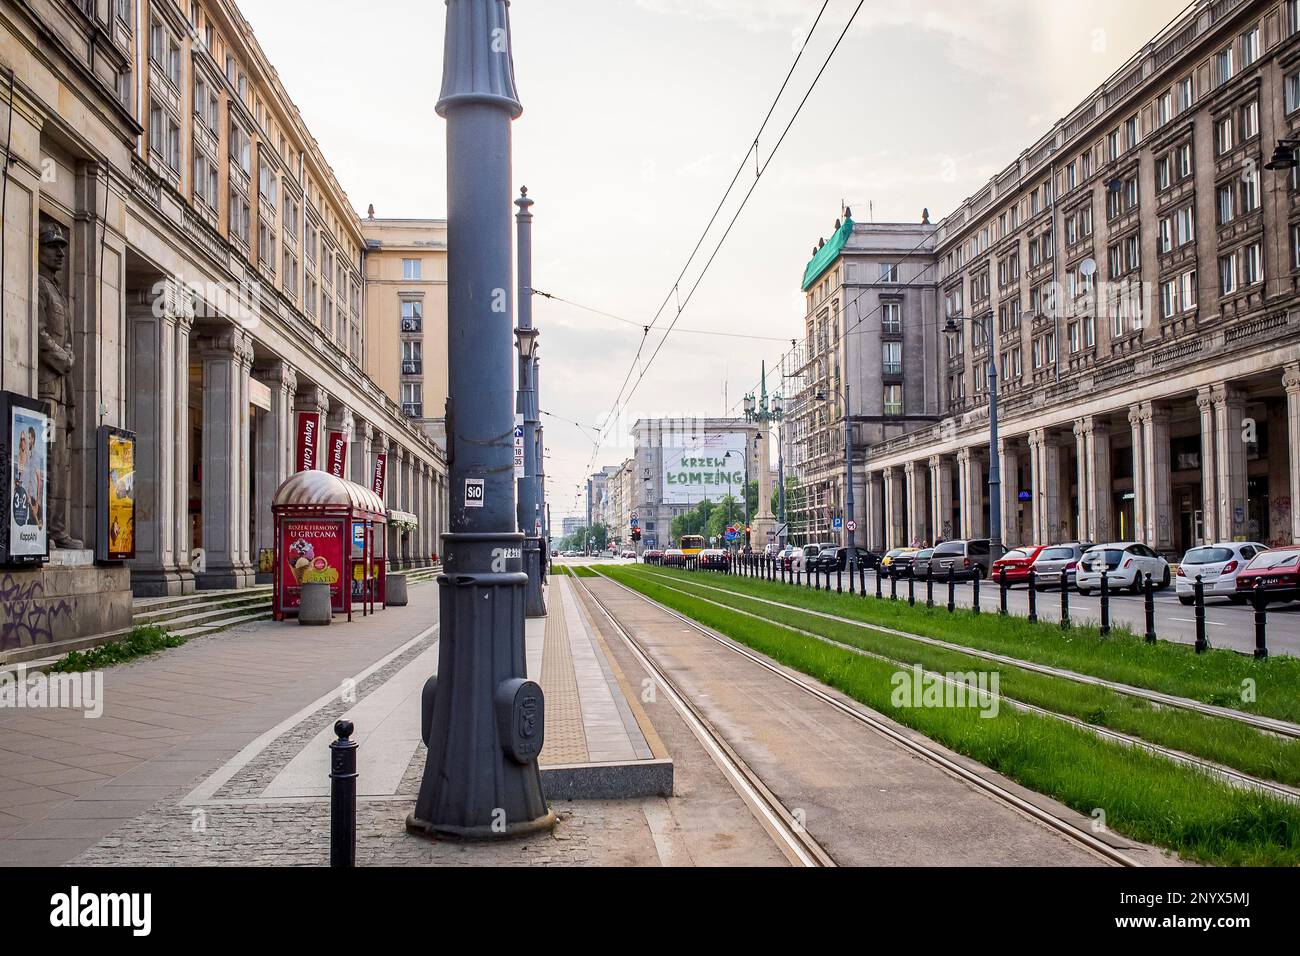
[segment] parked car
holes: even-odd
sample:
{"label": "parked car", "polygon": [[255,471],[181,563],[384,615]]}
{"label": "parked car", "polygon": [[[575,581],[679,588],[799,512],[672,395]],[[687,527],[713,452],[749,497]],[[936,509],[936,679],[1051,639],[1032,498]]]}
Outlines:
{"label": "parked car", "polygon": [[1033,569],[1038,579],[1035,587],[1039,590],[1050,588],[1059,588],[1061,571],[1065,571],[1067,587],[1075,587],[1077,566],[1083,554],[1094,545],[1090,542],[1065,542],[1046,546],[1035,559]]}
{"label": "parked car", "polygon": [[935,548],[922,548],[913,559],[912,570],[913,575],[918,578],[925,578],[931,567],[932,559]]}
{"label": "parked car", "polygon": [[[848,558],[850,549],[846,547],[825,547],[819,551],[815,564],[815,570],[824,573],[831,573],[848,570]],[[857,565],[865,567],[869,569],[875,567],[879,561],[878,557],[865,548],[855,547]]]}
{"label": "parked car", "polygon": [[729,570],[732,560],[732,556],[730,552],[720,549],[705,549],[699,553],[699,568],[706,570]]}
{"label": "parked car", "polygon": [[935,577],[946,579],[951,568],[956,579],[987,578],[991,564],[990,543],[988,539],[946,541],[936,546],[931,561]]}
{"label": "parked car", "polygon": [[1101,575],[1104,568],[1107,573],[1108,590],[1130,588],[1135,594],[1141,592],[1146,573],[1150,574],[1157,587],[1163,589],[1171,583],[1171,573],[1169,565],[1165,558],[1147,546],[1137,542],[1116,542],[1093,546],[1083,554],[1076,570],[1076,584],[1080,594],[1086,595],[1101,587]]}
{"label": "parked car", "polygon": [[914,548],[898,548],[888,551],[880,563],[880,571],[904,577],[911,574],[914,560],[920,549]]}
{"label": "parked car", "polygon": [[671,567],[685,567],[687,563],[685,553],[681,549],[672,548],[665,550],[662,560],[663,565]]}
{"label": "parked car", "polygon": [[636,560],[637,556],[636,551],[628,549],[630,550],[624,550],[621,554],[622,559],[629,559]]}
{"label": "parked car", "polygon": [[764,546],[763,553],[766,557],[775,558],[781,553],[782,549],[779,543],[773,542],[769,542]]}
{"label": "parked car", "polygon": [[1009,550],[991,565],[990,576],[992,581],[1000,583],[1005,569],[1005,579],[1008,587],[1018,584],[1027,584],[1030,572],[1039,556],[1046,548],[1040,545],[1029,545]]}
{"label": "parked car", "polygon": [[1245,568],[1237,574],[1236,583],[1239,594],[1253,594],[1257,580],[1262,583],[1266,603],[1300,600],[1300,546],[1292,545],[1257,553]]}
{"label": "parked car", "polygon": [[790,549],[790,551],[787,561],[787,570],[793,572],[800,572],[804,570],[807,557],[803,547],[795,546]]}
{"label": "parked car", "polygon": [[658,565],[663,563],[664,551],[657,549],[651,549],[644,552],[642,556],[643,563],[650,565]]}
{"label": "parked car", "polygon": [[1175,581],[1178,598],[1183,605],[1193,605],[1195,598],[1195,580],[1200,576],[1205,597],[1226,597],[1234,603],[1242,603],[1245,599],[1237,590],[1237,577],[1255,556],[1268,550],[1265,545],[1253,542],[1221,542],[1189,550],[1180,561]]}
{"label": "parked car", "polygon": [[804,562],[807,570],[814,570],[816,566],[815,560],[824,546],[817,543],[804,544],[801,549]]}
{"label": "parked car", "polygon": [[777,560],[780,567],[788,572],[792,569],[791,560],[795,549],[792,545],[787,545],[777,554]]}

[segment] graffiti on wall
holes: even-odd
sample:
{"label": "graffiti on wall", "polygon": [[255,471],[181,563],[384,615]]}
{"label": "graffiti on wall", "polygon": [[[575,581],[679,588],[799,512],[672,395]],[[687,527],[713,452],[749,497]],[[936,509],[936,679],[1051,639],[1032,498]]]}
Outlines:
{"label": "graffiti on wall", "polygon": [[38,578],[24,583],[12,574],[6,574],[0,580],[0,651],[54,642],[56,624],[62,619],[70,618],[74,607],[67,599],[46,599],[43,584]]}

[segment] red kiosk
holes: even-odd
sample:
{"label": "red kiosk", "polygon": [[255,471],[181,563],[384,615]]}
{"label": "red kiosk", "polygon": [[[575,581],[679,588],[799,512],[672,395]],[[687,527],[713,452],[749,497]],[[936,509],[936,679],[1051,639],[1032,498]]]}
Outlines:
{"label": "red kiosk", "polygon": [[275,493],[272,506],[275,525],[276,555],[272,614],[277,622],[296,614],[300,599],[300,586],[305,583],[327,583],[331,588],[333,613],[352,616],[354,605],[359,605],[364,615],[384,606],[386,573],[386,508],[381,498],[367,488],[319,470],[303,470],[288,478]]}

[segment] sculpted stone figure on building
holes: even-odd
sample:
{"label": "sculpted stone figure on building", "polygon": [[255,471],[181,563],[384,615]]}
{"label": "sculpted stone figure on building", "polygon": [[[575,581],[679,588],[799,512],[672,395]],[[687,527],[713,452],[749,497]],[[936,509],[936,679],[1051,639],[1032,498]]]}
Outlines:
{"label": "sculpted stone figure on building", "polygon": [[74,429],[75,400],[69,376],[76,362],[67,297],[62,286],[64,266],[67,258],[68,241],[60,224],[48,222],[41,226],[39,236],[38,315],[39,325],[39,397],[49,403],[52,418],[51,433],[47,438],[49,449],[49,537],[56,547],[75,550],[83,548],[82,542],[71,537],[69,529],[71,458],[71,434]]}

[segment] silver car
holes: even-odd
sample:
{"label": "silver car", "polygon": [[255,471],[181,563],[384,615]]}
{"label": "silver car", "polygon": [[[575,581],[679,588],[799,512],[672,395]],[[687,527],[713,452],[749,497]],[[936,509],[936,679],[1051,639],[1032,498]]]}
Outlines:
{"label": "silver car", "polygon": [[1069,542],[1047,546],[1039,555],[1032,566],[1037,579],[1035,587],[1039,590],[1054,587],[1059,588],[1061,571],[1065,571],[1068,587],[1075,587],[1077,566],[1084,552],[1093,546],[1091,542]]}

